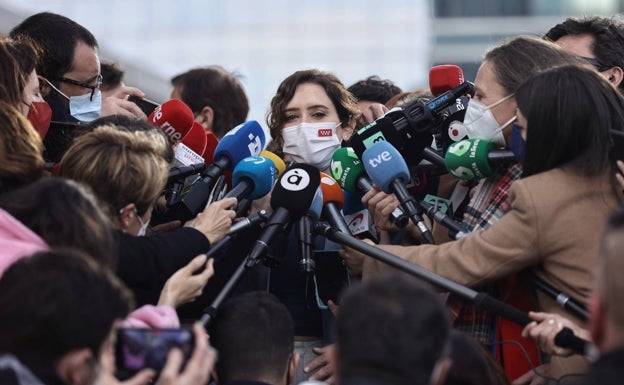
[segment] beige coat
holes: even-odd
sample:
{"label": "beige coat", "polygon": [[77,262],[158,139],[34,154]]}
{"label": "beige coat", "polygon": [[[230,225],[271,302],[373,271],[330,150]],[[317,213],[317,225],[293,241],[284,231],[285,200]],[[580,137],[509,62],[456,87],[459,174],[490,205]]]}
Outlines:
{"label": "beige coat", "polygon": [[[463,285],[474,287],[493,281],[531,267],[535,274],[557,289],[568,294],[585,305],[591,291],[599,250],[601,237],[607,216],[617,208],[619,204],[609,181],[610,175],[602,175],[591,178],[583,177],[561,168],[515,181],[510,190],[510,211],[489,229],[478,231],[465,238],[439,245],[399,246],[384,245],[380,248]],[[363,269],[364,279],[380,271],[392,268],[371,258],[365,258]],[[538,298],[541,310],[571,316],[564,312],[551,300],[540,294]],[[582,369],[575,365],[574,371]]]}

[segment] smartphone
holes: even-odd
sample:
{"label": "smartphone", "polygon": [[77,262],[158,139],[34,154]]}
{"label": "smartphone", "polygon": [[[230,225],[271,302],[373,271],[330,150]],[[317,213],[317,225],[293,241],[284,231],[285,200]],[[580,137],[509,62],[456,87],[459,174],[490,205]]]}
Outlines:
{"label": "smartphone", "polygon": [[160,104],[152,100],[146,98],[142,98],[132,95],[127,99],[132,102],[133,102],[148,116],[154,109],[160,105]]}
{"label": "smartphone", "polygon": [[328,301],[331,300],[338,305],[342,291],[350,285],[350,278],[347,268],[342,264],[342,260],[338,254],[338,250],[314,250],[314,258],[316,265],[315,284],[316,282],[316,299],[319,308],[326,308]]}
{"label": "smartphone", "polygon": [[166,362],[169,351],[174,347],[178,348],[182,351],[184,359],[184,364],[188,361],[194,349],[194,335],[191,327],[183,327],[178,329],[121,328],[117,332],[117,338],[115,348],[115,352],[117,371],[117,375],[122,379],[127,379],[139,371],[145,368],[151,368],[158,372],[163,368]]}

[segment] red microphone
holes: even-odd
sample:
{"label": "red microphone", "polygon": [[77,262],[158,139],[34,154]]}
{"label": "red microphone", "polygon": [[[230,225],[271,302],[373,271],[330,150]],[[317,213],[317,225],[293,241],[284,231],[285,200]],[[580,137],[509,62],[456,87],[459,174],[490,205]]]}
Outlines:
{"label": "red microphone", "polygon": [[437,96],[464,83],[464,77],[462,69],[456,65],[447,64],[445,65],[439,65],[431,68],[429,74],[429,87],[433,95]]}
{"label": "red microphone", "polygon": [[178,99],[171,99],[158,106],[148,117],[148,122],[152,125],[160,129],[167,137],[172,144],[179,141],[191,130],[194,120],[194,116],[192,110],[185,103]]}
{"label": "red microphone", "polygon": [[194,121],[191,128],[186,135],[182,138],[181,143],[185,145],[197,154],[201,156],[204,152],[207,145],[207,141],[204,129],[202,125]]}
{"label": "red microphone", "polygon": [[212,164],[214,161],[213,156],[216,148],[219,142],[217,138],[212,131],[205,131],[206,141],[206,146],[202,156],[205,160],[205,164]]}
{"label": "red microphone", "polygon": [[325,173],[321,172],[320,185],[323,197],[323,206],[321,218],[327,220],[331,226],[345,234],[352,235],[344,218],[340,212],[344,204],[345,199],[343,190],[340,186],[332,177]]}

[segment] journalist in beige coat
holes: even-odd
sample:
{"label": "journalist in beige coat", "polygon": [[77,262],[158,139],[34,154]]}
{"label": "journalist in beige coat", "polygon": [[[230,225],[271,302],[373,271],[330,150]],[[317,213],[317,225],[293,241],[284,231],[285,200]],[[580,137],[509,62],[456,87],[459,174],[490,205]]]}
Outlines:
{"label": "journalist in beige coat", "polygon": [[[615,181],[615,160],[623,156],[614,152],[613,139],[608,130],[624,131],[624,101],[615,88],[592,69],[568,65],[544,72],[528,80],[516,93],[518,135],[512,135],[513,147],[524,147],[524,177],[512,185],[510,193],[511,210],[489,229],[476,232],[462,239],[439,245],[403,246],[379,246],[380,248],[461,284],[469,286],[478,286],[526,269],[532,269],[535,274],[557,289],[585,304],[592,288],[593,272],[599,252],[600,239],[606,219],[622,202],[623,196]],[[347,264],[363,263],[363,279],[391,267],[348,248],[344,254]],[[584,364],[577,358],[562,359],[554,358],[546,375],[556,376],[584,371]],[[551,299],[538,293],[538,306],[541,310],[558,313],[564,312]]]}

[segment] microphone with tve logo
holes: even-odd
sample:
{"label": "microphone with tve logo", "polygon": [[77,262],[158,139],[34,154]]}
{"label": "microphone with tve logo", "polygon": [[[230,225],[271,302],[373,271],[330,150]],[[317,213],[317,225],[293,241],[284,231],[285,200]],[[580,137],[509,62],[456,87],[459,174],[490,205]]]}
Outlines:
{"label": "microphone with tve logo", "polygon": [[405,184],[410,178],[408,168],[400,153],[388,142],[383,141],[375,144],[364,152],[362,158],[366,171],[375,183],[386,193],[394,193],[401,203],[404,210],[418,228],[424,240],[429,243],[434,244],[434,240],[430,231],[426,226],[420,213],[421,212],[413,197],[408,192]]}

